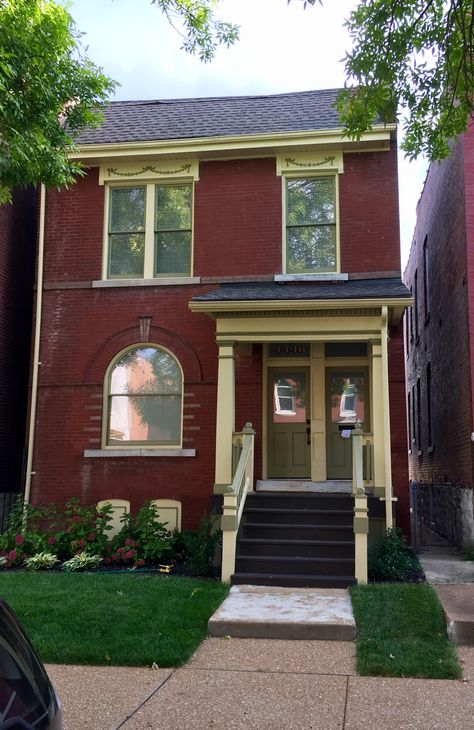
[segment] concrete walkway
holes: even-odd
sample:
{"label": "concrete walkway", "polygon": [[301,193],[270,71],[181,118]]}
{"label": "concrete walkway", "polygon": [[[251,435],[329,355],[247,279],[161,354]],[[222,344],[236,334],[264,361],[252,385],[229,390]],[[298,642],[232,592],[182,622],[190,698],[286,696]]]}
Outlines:
{"label": "concrete walkway", "polygon": [[474,648],[460,646],[459,651],[465,674],[465,681],[370,678],[356,676],[354,643],[348,642],[264,640],[210,638],[206,640],[187,665],[177,670],[161,669],[78,667],[50,665],[47,669],[63,702],[64,730],[255,730],[389,730],[472,730],[474,713]]}
{"label": "concrete walkway", "polygon": [[432,585],[442,603],[446,619],[448,637],[456,644],[474,646],[474,562],[462,560],[456,553],[444,551],[436,552],[422,552],[419,556],[427,581]]}

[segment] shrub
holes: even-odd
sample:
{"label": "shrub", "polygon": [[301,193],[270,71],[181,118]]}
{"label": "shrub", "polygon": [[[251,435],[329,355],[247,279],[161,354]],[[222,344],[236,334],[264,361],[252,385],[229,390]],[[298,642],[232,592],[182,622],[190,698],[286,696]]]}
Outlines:
{"label": "shrub", "polygon": [[184,561],[185,566],[185,570],[194,576],[214,576],[216,573],[214,562],[216,551],[221,542],[221,531],[215,529],[215,519],[211,516],[203,515],[200,522],[199,531],[184,530],[180,532],[174,532],[172,538],[172,549],[175,559]]}
{"label": "shrub", "polygon": [[107,541],[107,531],[111,529],[109,523],[111,519],[111,506],[103,507],[99,513],[95,505],[87,506],[81,506],[78,499],[74,497],[68,500],[63,509],[56,505],[50,505],[44,519],[44,533],[48,547],[54,546],[54,549],[61,561],[67,560],[76,554],[85,552],[89,554],[103,555]]}
{"label": "shrub", "polygon": [[123,526],[121,530],[114,538],[111,544],[106,549],[106,562],[121,565],[129,565],[138,567],[148,562],[159,562],[170,555],[171,538],[165,526],[157,520],[158,513],[151,501],[146,501],[136,515],[128,514],[123,515]]}
{"label": "shrub", "polygon": [[26,559],[24,562],[26,569],[31,570],[52,569],[59,561],[57,556],[48,552],[44,551],[37,554]]}
{"label": "shrub", "polygon": [[423,575],[422,569],[417,556],[407,544],[405,536],[399,528],[394,527],[387,529],[379,545],[369,552],[369,576],[371,580],[381,581],[388,580],[402,581],[413,579],[413,577],[420,579]]}
{"label": "shrub", "polygon": [[69,572],[73,572],[83,570],[92,570],[98,567],[98,566],[102,561],[101,555],[94,555],[84,551],[75,555],[70,559],[66,561],[62,564],[62,570]]}
{"label": "shrub", "polygon": [[43,509],[24,504],[23,497],[19,497],[10,512],[4,532],[0,536],[0,556],[4,559],[1,566],[7,568],[21,565],[26,558],[39,552],[44,549],[46,545],[44,536],[41,532],[39,525],[43,515]]}

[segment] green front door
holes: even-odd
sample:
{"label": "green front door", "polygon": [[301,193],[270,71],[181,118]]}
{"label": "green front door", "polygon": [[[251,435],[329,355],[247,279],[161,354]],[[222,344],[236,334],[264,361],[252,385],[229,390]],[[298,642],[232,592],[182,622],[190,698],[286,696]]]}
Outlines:
{"label": "green front door", "polygon": [[310,400],[309,395],[309,368],[273,368],[269,370],[268,421],[268,478],[311,478]]}

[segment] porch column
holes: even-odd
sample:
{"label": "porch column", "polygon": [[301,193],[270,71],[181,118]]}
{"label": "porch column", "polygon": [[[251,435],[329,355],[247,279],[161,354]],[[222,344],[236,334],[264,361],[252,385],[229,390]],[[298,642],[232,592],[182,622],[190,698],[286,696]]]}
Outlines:
{"label": "porch column", "polygon": [[235,428],[235,383],[234,360],[234,341],[222,341],[217,343],[219,348],[218,363],[217,402],[216,419],[216,445],[215,468],[215,479],[214,492],[222,492],[222,488],[232,484],[232,439]]}
{"label": "porch column", "polygon": [[374,495],[383,498],[385,497],[386,477],[385,469],[386,465],[385,458],[385,428],[384,405],[383,370],[382,355],[382,347],[381,340],[371,340],[372,351],[371,355],[372,361],[372,407],[373,417],[372,421],[373,443],[374,475]]}
{"label": "porch column", "polygon": [[382,335],[381,344],[383,387],[383,408],[385,443],[384,453],[385,467],[385,502],[386,524],[387,529],[393,527],[392,493],[391,443],[390,414],[389,391],[388,347],[389,336],[388,333],[388,309],[385,305],[382,309]]}

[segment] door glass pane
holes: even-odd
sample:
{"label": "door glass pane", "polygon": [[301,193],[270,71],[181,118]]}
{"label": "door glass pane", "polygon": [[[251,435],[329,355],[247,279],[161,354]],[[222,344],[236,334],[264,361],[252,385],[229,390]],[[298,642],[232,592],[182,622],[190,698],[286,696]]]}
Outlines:
{"label": "door glass pane", "polygon": [[306,420],[306,398],[305,373],[274,373],[272,385],[273,397],[273,423],[304,423]]}
{"label": "door glass pane", "polygon": [[332,372],[330,378],[331,418],[331,423],[348,424],[353,424],[357,422],[363,423],[365,419],[365,380],[363,374],[352,372]]}

